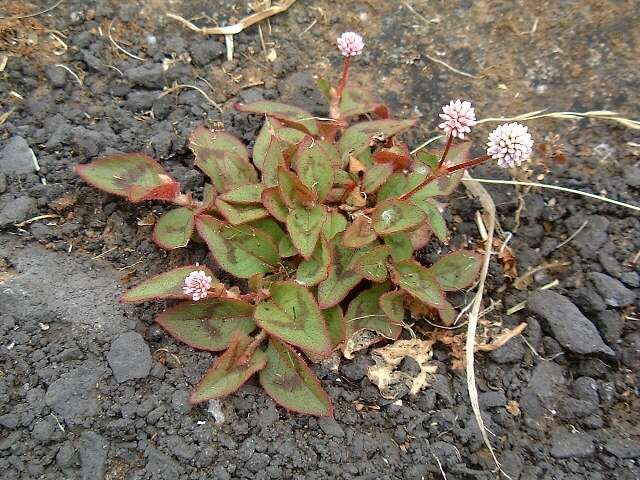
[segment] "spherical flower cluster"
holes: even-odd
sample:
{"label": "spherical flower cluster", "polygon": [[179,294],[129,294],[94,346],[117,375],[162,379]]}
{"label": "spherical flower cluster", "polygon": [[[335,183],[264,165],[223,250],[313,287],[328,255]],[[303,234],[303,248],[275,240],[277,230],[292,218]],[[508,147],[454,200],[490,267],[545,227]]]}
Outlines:
{"label": "spherical flower cluster", "polygon": [[487,145],[488,146],[487,153],[492,158],[497,160],[498,165],[504,168],[519,166],[530,157],[532,151],[533,141],[526,126],[514,122],[505,124],[499,126],[489,135]]}
{"label": "spherical flower cluster", "polygon": [[342,55],[346,57],[350,57],[359,55],[363,52],[364,44],[362,37],[357,33],[348,31],[342,34],[337,40],[337,45]]}
{"label": "spherical flower cluster", "polygon": [[185,279],[184,283],[183,292],[187,295],[191,295],[194,301],[197,301],[207,297],[208,290],[211,286],[212,278],[207,275],[204,271],[200,270],[191,272]]}
{"label": "spherical flower cluster", "polygon": [[458,99],[454,103],[453,99],[449,105],[442,106],[443,113],[439,115],[443,122],[438,126],[447,134],[451,134],[453,138],[457,137],[463,139],[465,134],[470,132],[472,127],[476,125],[475,111],[470,102],[466,101],[462,101]]}

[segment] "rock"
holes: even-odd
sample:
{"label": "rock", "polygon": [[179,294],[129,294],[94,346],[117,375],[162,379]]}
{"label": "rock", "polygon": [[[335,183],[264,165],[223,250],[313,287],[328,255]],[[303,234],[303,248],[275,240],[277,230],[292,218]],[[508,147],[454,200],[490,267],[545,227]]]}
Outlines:
{"label": "rock", "polygon": [[622,345],[622,360],[625,365],[632,370],[636,370],[640,369],[640,333],[633,333],[626,336]]}
{"label": "rock", "polygon": [[344,437],[345,433],[341,426],[339,424],[334,418],[322,417],[318,419],[318,424],[325,434],[329,436],[334,437],[340,438]]}
{"label": "rock", "polygon": [[36,422],[33,428],[31,435],[34,440],[39,443],[43,444],[49,442],[57,431],[60,431],[56,421],[51,415],[45,418]]}
{"label": "rock", "polygon": [[131,68],[125,71],[125,76],[136,85],[152,89],[161,89],[164,84],[164,76],[165,72],[162,64],[148,64],[147,64]]}
{"label": "rock", "polygon": [[578,288],[571,292],[571,300],[578,306],[580,310],[588,314],[598,313],[606,310],[607,306],[593,286],[590,285]]}
{"label": "rock", "polygon": [[82,127],[74,127],[72,130],[72,135],[71,142],[76,152],[83,158],[90,159],[95,157],[102,152],[105,145],[105,137],[102,133]]}
{"label": "rock", "polygon": [[9,175],[17,175],[22,174],[35,173],[35,167],[33,159],[34,155],[26,140],[22,137],[18,136],[13,136],[7,143],[0,153],[0,172]]}
{"label": "rock", "polygon": [[576,306],[565,297],[555,292],[545,290],[535,292],[528,298],[528,309],[540,316],[547,322],[555,339],[564,347],[576,353],[584,354],[597,353],[603,353],[614,356],[614,351],[604,343],[595,326],[580,312]]}
{"label": "rock", "polygon": [[547,408],[553,408],[563,390],[565,382],[562,367],[556,363],[550,362],[542,362],[536,366],[530,381],[528,385],[522,394],[520,401],[520,407],[525,414],[533,418],[539,418],[544,416],[547,412]]}
{"label": "rock", "polygon": [[589,278],[593,283],[595,287],[603,298],[606,304],[613,307],[624,307],[629,305],[635,301],[635,293],[624,286],[620,281],[602,273],[593,272],[589,274]]}
{"label": "rock", "polygon": [[193,445],[187,443],[184,438],[178,435],[171,435],[166,438],[167,446],[170,452],[174,455],[182,459],[187,460],[192,459],[195,455],[196,451]]}
{"label": "rock", "polygon": [[96,384],[103,372],[103,367],[97,362],[87,362],[80,367],[63,375],[49,386],[45,396],[45,403],[56,412],[60,419],[68,423],[80,423],[86,418],[94,416],[97,412],[98,406]]}
{"label": "rock", "polygon": [[20,422],[20,415],[17,413],[10,413],[0,416],[0,425],[1,425],[7,428],[12,429],[16,428]]}
{"label": "rock", "polygon": [[17,223],[27,220],[36,209],[36,202],[31,197],[24,195],[15,196],[11,194],[5,194],[0,197],[0,227]]}
{"label": "rock", "polygon": [[67,441],[68,442],[63,443],[56,455],[56,462],[59,467],[64,469],[72,466],[75,460],[76,452],[71,442]]}
{"label": "rock", "polygon": [[584,418],[596,412],[599,405],[588,400],[581,400],[566,396],[559,401],[556,408],[558,413],[559,418],[568,422],[578,418]]}
{"label": "rock", "polygon": [[7,190],[7,181],[6,174],[4,173],[0,173],[0,194],[5,193]]}
{"label": "rock", "polygon": [[615,438],[606,441],[604,445],[605,450],[619,458],[623,459],[627,459],[640,457],[640,441],[631,439]]}
{"label": "rock", "polygon": [[130,92],[127,96],[127,105],[129,109],[136,112],[145,110],[147,111],[151,109],[154,102],[158,96],[159,92],[151,91],[147,91],[135,90],[137,91]]}
{"label": "rock", "polygon": [[571,387],[572,392],[575,397],[581,400],[589,401],[597,405],[599,403],[598,384],[592,377],[578,377],[573,383]]}
{"label": "rock", "polygon": [[181,478],[182,468],[173,459],[157,450],[152,448],[147,448],[148,455],[146,469],[147,472],[151,477],[156,479],[173,480]]}
{"label": "rock", "polygon": [[517,338],[511,340],[501,347],[491,352],[490,353],[490,357],[496,362],[501,364],[518,362],[522,360],[526,351],[523,342]]}
{"label": "rock", "polygon": [[504,391],[500,390],[495,391],[491,391],[482,393],[479,396],[479,402],[480,406],[484,409],[489,408],[502,407],[506,405],[507,400]]}
{"label": "rock", "polygon": [[596,323],[603,337],[608,344],[613,345],[620,339],[624,329],[624,320],[622,316],[619,312],[612,310],[607,310],[600,313],[596,318]]}
{"label": "rock", "polygon": [[65,69],[55,66],[50,66],[44,71],[49,81],[54,87],[61,88],[65,87],[67,84],[67,72]]}
{"label": "rock", "polygon": [[211,39],[212,40],[206,40],[194,43],[191,47],[191,58],[194,64],[201,67],[208,65],[211,61],[224,55],[226,50],[225,46],[220,41]]}
{"label": "rock", "polygon": [[189,393],[183,390],[176,390],[172,396],[172,403],[173,409],[177,412],[181,414],[186,414],[192,409],[192,405],[188,401],[189,397]]}
{"label": "rock", "polygon": [[624,168],[623,172],[623,176],[625,181],[629,186],[636,187],[640,187],[640,167],[634,166],[629,165]]}
{"label": "rock", "polygon": [[[628,271],[630,272],[625,272],[620,276],[620,280],[624,283],[634,288],[640,287],[640,273],[633,271]],[[0,193],[2,193],[1,179],[0,177]]]}
{"label": "rock", "polygon": [[581,458],[590,456],[594,454],[595,450],[593,439],[589,434],[579,432],[574,433],[564,429],[558,429],[552,433],[551,446],[551,455],[556,458],[567,458],[574,457]]}
{"label": "rock", "polygon": [[79,449],[81,468],[81,476],[82,480],[102,480],[105,475],[105,468],[109,445],[108,441],[101,436],[91,431],[83,431],[80,437]]}
{"label": "rock", "polygon": [[149,374],[151,367],[151,356],[149,348],[141,335],[135,332],[129,332],[119,335],[112,343],[107,358],[115,379],[119,384],[131,379],[142,378],[146,378]]}
{"label": "rock", "polygon": [[610,222],[606,217],[597,215],[590,216],[586,218],[580,218],[577,215],[570,218],[567,222],[567,226],[571,232],[576,231],[585,219],[589,221],[579,234],[574,238],[573,243],[578,249],[582,258],[592,258],[598,253],[600,249],[608,240],[607,230]]}

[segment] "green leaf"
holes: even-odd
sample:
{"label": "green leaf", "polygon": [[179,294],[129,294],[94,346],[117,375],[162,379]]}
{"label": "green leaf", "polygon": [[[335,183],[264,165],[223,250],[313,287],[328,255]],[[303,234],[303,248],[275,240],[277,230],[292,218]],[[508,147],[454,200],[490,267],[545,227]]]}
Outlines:
{"label": "green leaf", "polygon": [[319,238],[322,226],[327,212],[321,207],[317,206],[310,209],[299,208],[291,211],[288,215],[286,221],[286,225],[292,241],[296,248],[305,259],[309,259],[314,250]]}
{"label": "green leaf", "polygon": [[384,282],[388,277],[388,273],[386,261],[391,252],[388,246],[383,245],[375,248],[359,256],[353,265],[354,269],[367,280],[378,282]]}
{"label": "green leaf", "polygon": [[408,200],[390,199],[377,205],[372,216],[374,230],[381,235],[388,235],[397,232],[410,230],[418,226],[425,221],[425,215],[415,204]]}
{"label": "green leaf", "polygon": [[289,211],[281,196],[280,191],[277,187],[272,187],[263,191],[261,198],[263,205],[271,215],[279,221],[285,222]]}
{"label": "green leaf", "polygon": [[358,215],[347,228],[344,233],[343,237],[342,246],[349,248],[359,248],[369,244],[377,239],[377,234],[373,231],[371,219],[365,215]]}
{"label": "green leaf", "polygon": [[252,153],[253,164],[261,171],[263,170],[263,166],[267,152],[269,146],[278,126],[276,125],[277,121],[267,117],[255,141]]}
{"label": "green leaf", "polygon": [[259,350],[254,351],[248,363],[244,364],[240,363],[242,356],[253,339],[242,333],[237,331],[232,336],[229,347],[215,362],[195,388],[189,398],[189,403],[194,404],[226,396],[236,391],[255,373],[263,369],[266,365],[266,354]]}
{"label": "green leaf", "polygon": [[237,277],[248,278],[254,275],[270,272],[281,261],[276,247],[268,234],[246,224],[237,226],[227,225],[220,221],[207,215],[200,215],[196,221],[196,227],[199,234],[207,244],[219,265],[228,272]]}
{"label": "green leaf", "polygon": [[305,185],[301,181],[294,173],[282,167],[278,167],[278,184],[281,196],[285,204],[292,209],[309,207],[314,205],[317,199],[316,195]]}
{"label": "green leaf", "polygon": [[223,350],[228,347],[233,332],[238,331],[248,334],[255,330],[255,323],[252,317],[254,308],[251,304],[240,300],[221,298],[206,298],[196,302],[182,302],[166,310],[156,318],[156,322],[174,338],[192,347],[200,350],[215,351]]}
{"label": "green leaf", "polygon": [[337,305],[328,309],[322,310],[322,313],[325,319],[332,345],[334,350],[343,342],[345,341],[346,335],[346,325],[341,307]]}
{"label": "green leaf", "polygon": [[446,326],[451,326],[455,321],[457,317],[457,314],[454,308],[448,301],[444,301],[442,304],[437,307],[438,314],[443,325]]}
{"label": "green leaf", "polygon": [[371,249],[367,247],[360,249],[345,248],[341,246],[342,242],[342,234],[338,234],[332,242],[333,256],[333,266],[327,278],[319,284],[318,291],[318,299],[320,308],[325,309],[332,307],[342,301],[346,296],[363,278],[362,276],[353,269],[353,262],[360,255]]}
{"label": "green leaf", "polygon": [[130,153],[110,155],[96,160],[88,164],[77,165],[74,170],[83,180],[93,186],[109,193],[128,198],[132,202],[157,199],[162,200],[170,200],[180,193],[180,184],[170,177],[160,164],[150,157],[141,153]]}
{"label": "green leaf", "polygon": [[215,208],[216,191],[212,184],[208,183],[204,183],[202,205],[195,212],[196,215],[203,213],[210,210],[214,210]]}
{"label": "green leaf", "polygon": [[434,199],[427,198],[417,202],[415,202],[418,208],[426,214],[426,222],[430,227],[432,231],[441,242],[446,244],[448,241],[448,232],[444,218],[438,207]]}
{"label": "green leaf", "polygon": [[390,198],[396,198],[410,191],[426,179],[429,169],[423,164],[416,162],[415,167],[414,165],[415,170],[406,174],[401,172],[396,172],[390,176],[386,182],[380,189],[377,194],[377,201],[381,202]]}
{"label": "green leaf", "polygon": [[368,92],[356,87],[346,87],[343,91],[339,107],[342,119],[352,116],[357,116],[372,112],[382,104],[373,98],[371,96]]}
{"label": "green leaf", "polygon": [[279,254],[283,258],[287,258],[295,256],[299,254],[299,253],[295,246],[292,242],[290,237],[287,234],[280,239],[278,246]]}
{"label": "green leaf", "polygon": [[210,179],[218,192],[224,192],[235,187],[258,183],[257,173],[248,158],[247,148],[236,138],[224,132],[219,131],[213,132],[202,126],[198,126],[189,139],[189,146],[196,158],[195,163]]}
{"label": "green leaf", "polygon": [[398,325],[402,326],[405,314],[405,310],[404,303],[405,293],[400,290],[395,291],[391,291],[383,294],[379,299],[379,305],[382,311],[386,314],[388,319],[392,322],[393,325]]}
{"label": "green leaf", "polygon": [[184,247],[188,244],[194,230],[194,212],[188,208],[180,207],[171,210],[163,214],[159,219],[155,225],[152,238],[156,244],[165,249],[169,250]]}
{"label": "green leaf", "polygon": [[410,197],[412,201],[419,203],[425,199],[430,197],[450,195],[458,186],[464,174],[464,170],[460,170],[448,175],[438,177],[420,189]]}
{"label": "green leaf", "polygon": [[429,225],[426,223],[420,226],[416,229],[408,232],[409,237],[414,251],[418,250],[428,245],[432,235],[432,231]]}
{"label": "green leaf", "polygon": [[430,306],[438,308],[445,300],[444,295],[433,273],[415,261],[408,260],[394,264],[391,273],[391,278],[394,283],[411,295],[421,301]]}
{"label": "green leaf", "polygon": [[[341,170],[343,168],[343,164],[340,156],[335,144],[319,139],[314,141],[318,147],[322,152],[325,157],[333,167],[333,170]],[[337,171],[333,175],[338,175]]]}
{"label": "green leaf", "polygon": [[384,243],[389,247],[389,252],[394,261],[397,262],[410,259],[412,256],[414,250],[409,233],[405,232],[398,232],[387,236],[383,236]]}
{"label": "green leaf", "polygon": [[324,223],[322,227],[322,232],[326,239],[329,240],[333,239],[337,234],[344,231],[347,227],[347,221],[345,217],[340,213],[336,211],[332,211],[328,213]]}
{"label": "green leaf", "polygon": [[281,239],[287,235],[283,229],[280,224],[271,218],[265,218],[256,220],[250,223],[251,226],[256,228],[260,230],[269,235],[274,245],[278,245]]}
{"label": "green leaf", "polygon": [[259,219],[269,217],[269,212],[260,205],[244,204],[231,204],[224,201],[219,197],[215,200],[215,205],[220,213],[233,225],[239,225]]}
{"label": "green leaf", "polygon": [[265,186],[272,187],[278,185],[278,169],[285,166],[285,161],[283,151],[284,146],[282,141],[276,136],[272,136],[267,148],[262,166],[262,182]]}
{"label": "green leaf", "polygon": [[327,79],[320,77],[316,79],[316,84],[318,88],[323,95],[327,100],[331,100],[331,85]]}
{"label": "green leaf", "polygon": [[402,321],[404,317],[404,311],[402,311],[402,315],[399,319],[395,309],[388,309],[394,316],[390,317],[380,308],[380,301],[384,294],[389,293],[390,284],[387,282],[376,286],[362,292],[350,302],[345,316],[345,320],[347,327],[347,339],[351,338],[354,333],[364,329],[376,331],[383,336],[390,339],[397,339],[401,333],[402,327]]}
{"label": "green leaf", "polygon": [[328,276],[331,265],[331,254],[329,245],[325,239],[321,238],[309,260],[304,260],[300,263],[296,272],[296,280],[300,283],[306,286],[313,286],[318,284]]}
{"label": "green leaf", "polygon": [[379,189],[388,179],[393,174],[393,165],[388,163],[382,164],[375,164],[367,169],[364,175],[362,184],[364,192],[373,193]]}
{"label": "green leaf", "polygon": [[361,152],[369,146],[373,138],[384,140],[389,138],[409,128],[414,125],[415,120],[400,120],[384,119],[357,123],[347,128],[340,139],[338,149],[342,159],[349,155],[358,156]]}
{"label": "green leaf", "polygon": [[265,188],[264,184],[247,184],[228,191],[221,194],[218,198],[226,202],[237,204],[241,204],[262,203],[261,196]]}
{"label": "green leaf", "polygon": [[325,152],[311,137],[307,137],[303,142],[299,144],[291,162],[301,182],[309,188],[321,202],[325,199],[333,184],[334,177],[331,163]]}
{"label": "green leaf", "polygon": [[239,103],[234,106],[238,111],[249,113],[262,114],[273,117],[294,128],[303,130],[312,135],[317,135],[319,132],[316,122],[312,114],[298,107],[293,106],[277,102],[264,100],[266,101],[259,101],[248,104],[243,104]]}
{"label": "green leaf", "polygon": [[213,282],[217,281],[208,267],[200,265],[191,265],[180,267],[152,277],[142,282],[128,291],[121,297],[120,301],[124,303],[133,303],[142,302],[150,300],[171,299],[188,299],[192,296],[183,293],[184,281],[189,274],[195,271],[204,271],[207,276],[211,277]]}
{"label": "green leaf", "polygon": [[481,256],[473,252],[465,250],[458,250],[439,259],[429,270],[436,279],[442,289],[446,291],[454,291],[463,289],[472,286],[477,280],[481,265]]}
{"label": "green leaf", "polygon": [[271,296],[269,300],[263,301],[256,306],[254,317],[257,324],[271,335],[275,336],[290,344],[318,354],[325,354],[331,351],[332,346],[325,321],[311,292],[306,288],[294,282],[273,282],[270,287]]}
{"label": "green leaf", "polygon": [[424,150],[420,150],[416,155],[416,159],[421,163],[426,165],[433,170],[437,168],[439,164],[439,159],[440,157],[428,152]]}
{"label": "green leaf", "polygon": [[259,374],[260,383],[268,395],[279,404],[289,410],[304,414],[320,416],[333,416],[333,408],[329,399],[317,378],[298,353],[285,344],[271,337],[266,351],[267,365]]}

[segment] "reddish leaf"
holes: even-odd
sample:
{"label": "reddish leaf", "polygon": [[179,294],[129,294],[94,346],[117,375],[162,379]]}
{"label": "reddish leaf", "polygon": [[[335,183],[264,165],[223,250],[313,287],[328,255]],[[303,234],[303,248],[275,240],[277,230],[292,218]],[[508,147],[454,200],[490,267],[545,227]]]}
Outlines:
{"label": "reddish leaf", "polygon": [[171,210],[162,215],[155,225],[152,238],[156,244],[165,249],[169,250],[184,247],[187,245],[194,231],[195,220],[193,211],[187,208],[180,207]]}
{"label": "reddish leaf", "polygon": [[261,198],[263,205],[274,218],[281,222],[285,222],[289,211],[281,195],[278,187],[272,187],[263,191]]}
{"label": "reddish leaf", "polygon": [[171,299],[189,299],[192,297],[183,293],[184,281],[187,276],[194,271],[202,270],[215,282],[216,280],[211,271],[206,266],[198,265],[190,265],[188,266],[180,267],[152,277],[142,282],[128,291],[121,297],[120,301],[124,303],[136,303],[150,300]]}
{"label": "reddish leaf", "polygon": [[359,248],[369,244],[377,238],[377,234],[373,231],[371,219],[365,215],[359,215],[354,219],[352,224],[348,226],[343,235],[342,245],[347,248]]}
{"label": "reddish leaf", "polygon": [[287,206],[292,209],[310,207],[316,204],[317,196],[292,172],[282,167],[278,167],[278,184],[281,196]]}

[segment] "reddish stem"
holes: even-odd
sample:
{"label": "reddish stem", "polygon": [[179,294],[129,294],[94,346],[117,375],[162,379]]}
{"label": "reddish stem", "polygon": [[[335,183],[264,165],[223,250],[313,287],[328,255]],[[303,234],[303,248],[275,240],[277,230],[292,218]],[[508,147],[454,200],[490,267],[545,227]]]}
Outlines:
{"label": "reddish stem", "polygon": [[348,80],[350,64],[350,57],[345,57],[344,60],[341,78],[337,87],[331,90],[331,94],[330,117],[335,120],[339,120],[340,116],[339,107],[343,92]]}
{"label": "reddish stem", "polygon": [[441,169],[445,162],[448,153],[453,141],[453,136],[450,132],[449,134],[445,148],[440,159],[437,170],[438,171]]}
{"label": "reddish stem", "polygon": [[484,155],[464,162],[447,168],[445,174],[449,174],[459,170],[471,167],[484,162],[492,158],[488,155]]}
{"label": "reddish stem", "polygon": [[238,359],[236,363],[239,365],[247,365],[251,359],[251,357],[255,351],[268,337],[268,336],[265,330],[261,330],[260,332],[247,347]]}

